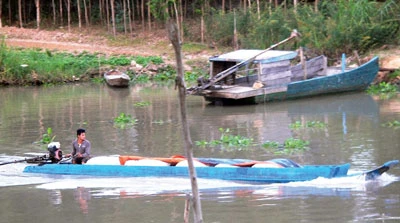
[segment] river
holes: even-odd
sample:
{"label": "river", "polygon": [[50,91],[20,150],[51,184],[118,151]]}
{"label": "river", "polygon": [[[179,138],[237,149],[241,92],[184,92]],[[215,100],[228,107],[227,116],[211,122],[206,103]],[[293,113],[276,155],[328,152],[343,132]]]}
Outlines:
{"label": "river", "polygon": [[[221,138],[220,128],[227,130],[232,134],[253,139],[255,145],[238,147],[225,146],[205,147],[194,146],[194,156],[201,157],[242,158],[262,160],[280,157],[289,158],[301,164],[327,164],[350,163],[352,172],[365,171],[378,166],[389,160],[400,159],[400,129],[384,126],[385,122],[400,121],[400,96],[387,100],[369,96],[365,93],[350,93],[297,100],[245,106],[210,106],[200,97],[191,96],[187,98],[188,121],[193,142],[204,140],[209,141]],[[123,154],[145,156],[161,156],[184,155],[183,141],[177,92],[170,85],[156,84],[133,86],[129,89],[112,89],[100,84],[76,84],[60,86],[36,87],[0,87],[0,163],[46,153],[45,147],[36,144],[50,127],[56,141],[60,141],[64,154],[69,152],[78,127],[86,128],[87,139],[92,142],[92,154],[96,156]],[[119,178],[55,176],[22,173],[26,163],[0,165],[0,222],[56,222],[60,223],[87,222],[183,222],[186,195],[191,191],[189,179],[157,178]],[[374,181],[368,182],[356,177],[339,179],[319,179],[298,183],[255,185],[228,181],[199,179],[199,184],[204,222],[389,222],[400,222],[400,169],[398,165]],[[309,141],[310,150],[301,153],[278,155],[263,148],[261,144],[268,141],[282,142],[291,137]],[[138,119],[133,128],[121,129],[114,127],[113,121],[121,112]],[[322,128],[289,128],[290,124],[299,123],[304,124],[317,121],[327,124]]]}

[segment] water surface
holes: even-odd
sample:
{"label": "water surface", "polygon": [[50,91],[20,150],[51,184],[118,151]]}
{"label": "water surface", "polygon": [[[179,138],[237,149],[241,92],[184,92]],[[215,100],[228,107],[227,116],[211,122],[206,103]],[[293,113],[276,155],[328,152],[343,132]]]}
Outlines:
{"label": "water surface", "polygon": [[[44,148],[35,144],[50,126],[65,153],[69,151],[78,127],[87,129],[87,137],[92,143],[94,156],[122,154],[146,156],[161,156],[184,155],[182,133],[177,92],[169,85],[158,85],[134,86],[129,89],[112,89],[102,85],[83,84],[52,87],[0,87],[0,162],[16,160],[34,154],[42,154],[46,152]],[[194,156],[202,157],[244,158],[263,160],[279,157],[259,146],[265,141],[275,141],[282,143],[290,137],[309,140],[311,149],[304,153],[284,156],[302,164],[323,164],[350,163],[354,172],[368,170],[393,159],[400,159],[400,130],[383,126],[388,121],[400,120],[400,97],[382,101],[362,93],[351,93],[264,104],[244,106],[209,106],[202,98],[191,96],[186,99],[192,141],[220,139],[221,134],[219,128],[230,129],[231,133],[252,138],[257,145],[239,148],[226,147],[194,147]],[[22,174],[25,163],[0,166],[0,206],[1,222],[68,222],[182,222],[186,196],[190,191],[190,182],[186,179],[158,178],[100,178]],[[199,179],[204,220],[208,222],[389,222],[400,221],[400,199],[399,166],[375,181],[367,182],[359,178],[337,179],[320,179],[299,183],[252,185],[236,182]],[[139,120],[134,127],[129,129],[118,129],[113,126],[113,119],[123,112]],[[311,121],[325,122],[327,126],[321,129],[309,128],[291,129],[289,125],[299,121],[304,124]],[[149,106],[137,106],[141,102],[150,102]]]}

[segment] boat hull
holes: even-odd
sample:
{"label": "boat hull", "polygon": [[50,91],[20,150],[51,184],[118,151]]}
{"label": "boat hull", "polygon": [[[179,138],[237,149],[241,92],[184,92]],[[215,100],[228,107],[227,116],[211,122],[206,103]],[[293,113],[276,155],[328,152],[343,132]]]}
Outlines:
{"label": "boat hull", "polygon": [[272,101],[276,101],[309,97],[330,94],[365,90],[373,81],[375,79],[379,69],[379,61],[378,57],[374,57],[374,58],[357,68],[347,71],[332,75],[322,76],[300,81],[291,82],[286,85],[274,86],[269,86],[257,89],[251,87],[235,86],[231,86],[225,89],[220,89],[212,90],[208,89],[197,95],[202,95],[208,101],[213,103],[230,104],[243,104],[262,103]]}
{"label": "boat hull", "polygon": [[[277,168],[262,168],[240,167],[196,167],[196,173],[199,178],[228,180],[233,181],[240,181],[258,183],[280,183],[312,180],[320,177],[329,178],[342,177],[346,176],[351,164],[344,164],[342,165],[310,165],[299,167]],[[56,174],[67,175],[111,176],[114,177],[180,177],[184,178],[189,176],[188,168],[180,166],[134,166],[112,165],[87,165],[59,164],[46,164],[39,166],[27,166],[24,170],[25,173]]]}
{"label": "boat hull", "polygon": [[108,85],[112,87],[127,87],[129,86],[130,78],[127,74],[117,71],[113,70],[114,71],[106,72],[104,75],[105,80]]}

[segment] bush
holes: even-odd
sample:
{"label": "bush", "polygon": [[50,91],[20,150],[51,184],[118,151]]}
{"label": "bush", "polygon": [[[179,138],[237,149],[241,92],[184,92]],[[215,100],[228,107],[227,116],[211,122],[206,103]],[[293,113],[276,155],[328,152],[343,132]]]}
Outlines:
{"label": "bush", "polygon": [[400,4],[395,0],[389,0],[382,3],[374,1],[364,0],[339,0],[335,1],[321,1],[317,12],[313,6],[305,4],[298,5],[296,12],[292,5],[287,8],[278,7],[271,11],[267,7],[262,11],[259,19],[257,13],[251,12],[255,9],[251,9],[246,12],[226,13],[212,13],[207,22],[207,30],[211,30],[208,35],[212,42],[232,46],[233,30],[233,20],[236,15],[238,37],[241,48],[266,48],[280,41],[289,37],[290,33],[293,29],[297,29],[302,35],[298,43],[294,42],[280,46],[279,49],[295,49],[298,45],[314,49],[331,57],[335,57],[340,58],[341,53],[351,53],[356,50],[362,53],[368,50],[382,46],[384,44],[397,43],[400,39],[399,35],[400,23],[398,16],[400,12]]}

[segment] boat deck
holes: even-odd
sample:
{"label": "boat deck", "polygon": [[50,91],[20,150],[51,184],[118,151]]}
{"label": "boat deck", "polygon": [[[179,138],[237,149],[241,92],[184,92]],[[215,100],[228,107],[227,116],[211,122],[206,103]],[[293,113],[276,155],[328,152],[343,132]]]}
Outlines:
{"label": "boat deck", "polygon": [[255,89],[251,87],[235,85],[233,86],[224,86],[219,89],[208,90],[204,90],[203,89],[202,94],[207,97],[221,98],[234,99],[241,99],[263,95],[278,93],[283,93],[287,91],[287,86],[276,86],[263,88]]}

